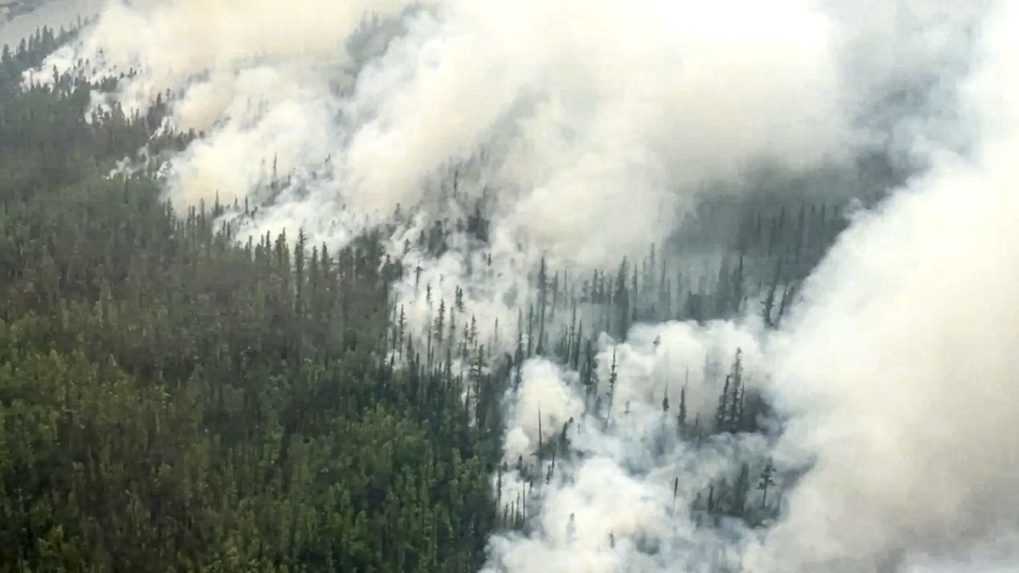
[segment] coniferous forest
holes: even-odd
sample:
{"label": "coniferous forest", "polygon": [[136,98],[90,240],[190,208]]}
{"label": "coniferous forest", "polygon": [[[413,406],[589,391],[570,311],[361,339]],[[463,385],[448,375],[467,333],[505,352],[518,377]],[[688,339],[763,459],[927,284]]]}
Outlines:
{"label": "coniferous forest", "polygon": [[[43,29],[3,56],[0,107],[0,270],[3,288],[0,333],[0,567],[10,571],[143,570],[220,571],[474,571],[483,564],[486,539],[498,527],[523,527],[523,518],[494,492],[489,480],[500,471],[500,399],[524,360],[539,354],[577,367],[590,394],[600,393],[591,345],[600,331],[624,334],[633,321],[676,318],[703,320],[734,315],[756,291],[767,295],[760,311],[770,324],[779,321],[798,281],[841,223],[830,207],[800,205],[796,210],[746,213],[715,276],[699,284],[656,258],[654,245],[638,265],[627,263],[573,281],[541,265],[534,272],[537,301],[520,310],[517,352],[491,356],[466,318],[462,300],[440,301],[433,328],[415,340],[388,291],[407,270],[383,251],[378,231],[366,233],[338,252],[285,233],[241,242],[221,220],[226,211],[247,211],[248,206],[215,204],[191,207],[183,216],[162,200],[154,173],[108,176],[117,161],[147,144],[150,154],[181,149],[197,134],[160,131],[162,101],[156,101],[145,116],[116,110],[86,118],[91,95],[115,86],[116,77],[95,84],[66,73],[44,86],[21,86],[21,75],[75,33]],[[419,246],[437,255],[443,251],[448,222],[438,221]],[[705,431],[752,430],[752,415],[708,424]],[[530,472],[544,471],[555,448],[541,448]],[[467,227],[483,234],[484,214],[478,211]],[[590,320],[587,335],[577,317],[578,304]],[[611,382],[605,381],[605,401],[611,402]]]}
{"label": "coniferous forest", "polygon": [[[945,50],[899,69],[920,71],[894,82],[863,40],[888,31],[852,28],[834,8],[815,31],[815,9],[779,1],[774,12],[804,25],[776,35],[774,22],[735,33],[704,7],[704,37],[653,2],[632,13],[599,6],[476,10],[460,2],[342,8],[308,0],[334,29],[266,2],[253,17],[197,9],[189,2],[113,2],[71,27],[42,27],[0,51],[0,573],[65,572],[637,572],[743,573],[1007,571],[1019,561],[1018,525],[1006,502],[1019,486],[1011,469],[1018,444],[997,426],[1013,417],[1008,395],[1014,336],[1011,196],[994,193],[1011,135],[992,146],[976,134],[1005,92],[983,74],[962,83],[975,44],[982,16],[953,16],[937,38],[893,52],[901,58]],[[9,20],[55,5],[42,0],[2,7]],[[549,37],[524,39],[515,15]],[[990,55],[969,64],[1006,68]],[[196,30],[194,46],[180,41],[183,29]],[[981,305],[955,302],[977,292]]]}
{"label": "coniferous forest", "polygon": [[[483,427],[469,424],[460,396],[460,383],[440,374],[398,370],[386,361],[387,289],[399,265],[380,266],[384,256],[376,236],[365,235],[338,253],[284,234],[242,245],[214,223],[222,207],[196,208],[182,218],[160,200],[158,187],[150,177],[106,178],[114,160],[134,152],[153,130],[151,118],[117,114],[84,120],[90,93],[103,87],[62,79],[53,87],[19,90],[20,71],[38,64],[59,39],[44,29],[21,49],[4,54],[0,104],[0,286],[0,569],[12,571],[312,571],[464,571],[476,568],[496,514],[487,477],[493,465],[495,420]],[[157,146],[180,146],[189,136],[173,133],[160,137]]]}

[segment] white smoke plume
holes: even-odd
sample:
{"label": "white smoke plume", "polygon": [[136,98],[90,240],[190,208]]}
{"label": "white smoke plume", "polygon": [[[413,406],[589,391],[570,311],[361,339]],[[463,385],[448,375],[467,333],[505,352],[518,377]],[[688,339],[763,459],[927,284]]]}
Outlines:
{"label": "white smoke plume", "polygon": [[767,537],[762,570],[892,571],[910,561],[948,559],[961,570],[983,570],[966,559],[980,559],[979,545],[997,545],[998,559],[1019,567],[1019,546],[1014,542],[1019,520],[1014,509],[1019,501],[1019,436],[1009,426],[1019,413],[1015,392],[1016,345],[1019,340],[1019,237],[1014,223],[1019,219],[1019,198],[1014,187],[1019,175],[1014,157],[1019,150],[1019,47],[1014,34],[1019,15],[1013,3],[1002,2],[986,21],[974,74],[965,84],[962,114],[983,138],[966,157],[948,153],[932,158],[934,168],[902,190],[877,212],[862,216],[844,236],[812,279],[800,315],[781,340],[775,373],[777,399],[792,416],[782,447],[808,451],[817,457],[812,469],[791,493],[788,517]]}
{"label": "white smoke plume", "polygon": [[[763,357],[753,334],[720,321],[703,327],[680,323],[636,326],[627,342],[615,345],[603,337],[599,361],[603,390],[611,375],[613,359],[618,376],[610,404],[594,405],[595,397],[586,393],[574,373],[569,373],[540,358],[525,363],[521,386],[512,395],[505,448],[506,462],[511,471],[499,477],[500,501],[513,505],[519,497],[521,511],[533,513],[528,531],[499,534],[491,542],[490,571],[664,571],[668,570],[711,571],[738,560],[738,541],[745,535],[744,526],[733,519],[716,528],[702,527],[710,518],[694,500],[707,493],[710,482],[737,475],[742,461],[762,462],[768,441],[760,435],[721,435],[692,439],[694,433],[711,427],[715,408],[728,364],[740,349],[745,369],[760,371]],[[532,465],[543,440],[546,451],[536,470]],[[558,466],[547,450],[552,441],[560,458]],[[687,421],[684,427],[675,413],[686,407]]]}
{"label": "white smoke plume", "polygon": [[[69,68],[82,61],[88,76],[126,75],[116,93],[95,103],[143,110],[161,96],[169,103],[169,123],[205,134],[164,166],[168,200],[181,209],[216,200],[249,202],[257,214],[236,220],[244,235],[302,227],[312,241],[338,247],[397,208],[464,216],[438,198],[450,192],[487,197],[486,210],[494,219],[488,249],[496,269],[480,279],[470,272],[482,267],[477,255],[454,249],[440,261],[412,261],[424,270],[420,283],[399,288],[414,324],[425,324],[433,311],[423,291],[436,288],[435,300],[452,300],[455,287],[464,286],[483,329],[502,315],[504,325],[527,289],[526,272],[543,252],[560,265],[610,264],[667,236],[705,181],[741,179],[747,167],[770,160],[795,170],[850,161],[858,148],[888,144],[855,119],[881,99],[873,94],[902,71],[865,58],[891,46],[922,70],[936,69],[960,40],[946,32],[941,40],[898,40],[897,32],[914,24],[911,16],[881,14],[891,25],[859,32],[854,15],[803,0],[787,0],[767,4],[642,1],[637,4],[525,1],[507,5],[454,0],[416,4],[395,0],[256,2],[178,0],[109,1],[96,26],[78,43],[54,55],[35,76],[48,79],[50,66]],[[433,217],[418,217],[392,244],[396,252],[430,226]],[[865,89],[850,72],[864,65],[882,70]]]}
{"label": "white smoke plume", "polygon": [[[171,125],[203,133],[165,167],[168,198],[180,207],[220,198],[248,200],[260,210],[244,223],[251,232],[302,227],[315,239],[339,246],[401,205],[404,219],[387,244],[411,272],[395,289],[413,325],[429,325],[438,300],[451,301],[460,285],[484,328],[500,319],[506,344],[516,329],[516,310],[531,294],[528,273],[542,253],[563,266],[609,263],[667,235],[705,181],[740,183],[754,164],[766,160],[800,171],[836,164],[850,169],[858,153],[878,151],[919,174],[873,212],[861,213],[808,283],[792,321],[772,335],[751,318],[732,323],[637,325],[622,342],[603,336],[598,349],[599,392],[592,396],[568,367],[540,359],[527,362],[519,389],[507,396],[506,472],[494,478],[500,500],[523,525],[492,537],[488,571],[562,571],[1007,571],[1018,567],[1019,439],[1009,425],[1019,414],[1011,382],[1019,333],[1019,205],[1014,190],[1019,134],[1017,12],[1005,1],[954,6],[936,1],[629,2],[353,1],[111,0],[93,29],[46,63],[67,68],[87,59],[86,75],[136,72],[98,104],[144,109],[159,96],[169,98]],[[776,411],[759,434],[710,434],[718,394],[738,348],[750,387],[763,391]],[[458,192],[484,200],[495,218],[484,250],[460,234],[438,260],[405,245],[441,218],[469,215],[441,198]],[[770,457],[778,468],[773,499],[752,488],[749,504],[763,506],[754,525],[705,513],[705,489],[736,479],[745,464],[754,483]],[[573,453],[552,470],[546,440]],[[614,355],[618,374],[611,400],[605,400]],[[688,409],[685,427],[676,418],[682,395]]]}
{"label": "white smoke plume", "polygon": [[[775,448],[762,443],[749,452],[728,453],[727,462],[769,455],[780,465],[808,470],[788,488],[780,521],[770,529],[736,531],[719,543],[716,530],[681,530],[696,514],[667,517],[669,473],[657,473],[627,461],[654,449],[648,445],[610,450],[619,435],[599,436],[593,449],[624,468],[620,477],[598,465],[564,469],[562,483],[554,481],[537,493],[539,512],[526,535],[509,534],[493,541],[493,571],[743,570],[764,573],[782,572],[1011,571],[1019,567],[1019,519],[1014,510],[1019,500],[1019,439],[1009,426],[1019,413],[1014,394],[1015,347],[1019,340],[1019,240],[1013,223],[1019,219],[1019,202],[1015,194],[1019,107],[1016,90],[1019,50],[1012,30],[1019,24],[1019,10],[1003,2],[985,20],[972,74],[963,82],[956,120],[981,137],[958,154],[958,139],[932,140],[938,129],[906,138],[930,167],[872,213],[861,213],[811,279],[794,321],[769,339],[764,356],[768,394],[787,421]],[[634,552],[629,544],[585,543],[560,533],[569,514],[580,510],[602,539],[606,530],[626,531],[627,540],[654,538],[654,549]],[[640,386],[646,377],[623,370],[619,387]],[[682,481],[702,487],[709,481],[702,473],[677,472]],[[667,451],[659,467],[673,467],[683,448]],[[698,452],[698,467],[711,467],[711,453]],[[584,486],[595,476],[606,485],[589,493]],[[681,491],[679,508],[689,503],[690,491]],[[653,348],[637,329],[631,338]],[[656,400],[644,398],[641,408],[653,408]]]}
{"label": "white smoke plume", "polygon": [[474,158],[481,147],[493,157],[477,185],[498,189],[501,226],[556,256],[582,263],[601,263],[648,244],[650,220],[663,236],[688,202],[680,199],[709,179],[737,177],[746,164],[768,158],[799,168],[847,158],[857,138],[846,113],[830,18],[807,1],[787,0],[768,4],[649,0],[623,5],[610,1],[550,3],[530,0],[509,5],[452,0],[410,6],[400,1],[365,0],[340,3],[312,0],[295,3],[177,0],[111,1],[86,40],[53,58],[53,63],[89,60],[91,74],[138,72],[124,81],[116,98],[128,109],[143,109],[167,90],[174,90],[171,119],[176,126],[207,133],[171,164],[168,197],[179,206],[245,197],[264,201],[271,170],[288,183],[273,203],[287,215],[266,215],[265,225],[277,225],[289,218],[289,203],[302,203],[300,224],[325,236],[334,210],[346,204],[363,212],[388,214],[398,204],[415,205],[429,177],[448,163]]}

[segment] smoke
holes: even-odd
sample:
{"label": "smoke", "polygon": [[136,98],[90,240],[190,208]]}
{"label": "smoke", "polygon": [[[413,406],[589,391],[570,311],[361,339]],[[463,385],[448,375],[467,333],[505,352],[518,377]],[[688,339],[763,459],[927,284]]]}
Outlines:
{"label": "smoke", "polygon": [[[1019,409],[1010,393],[1019,325],[1019,203],[1012,188],[1019,134],[1017,9],[1005,2],[948,6],[936,1],[807,2],[582,1],[493,3],[459,0],[429,2],[113,1],[79,43],[65,48],[46,63],[95,77],[125,73],[116,92],[94,103],[143,110],[160,96],[169,103],[168,126],[202,133],[164,167],[168,199],[181,208],[218,198],[246,200],[259,208],[253,216],[227,215],[249,233],[299,227],[337,247],[401,207],[402,218],[386,244],[410,272],[394,289],[411,325],[425,329],[461,287],[490,347],[507,347],[519,307],[533,296],[529,272],[540,255],[565,267],[611,263],[667,235],[708,182],[743,188],[762,161],[797,173],[851,171],[861,154],[876,153],[914,176],[873,211],[860,212],[810,280],[783,331],[770,333],[750,316],[733,323],[637,325],[624,340],[597,339],[598,388],[589,390],[569,367],[538,358],[523,365],[520,386],[506,395],[505,471],[492,478],[508,528],[491,539],[488,571],[892,571],[1007,570],[1018,562],[1019,438],[1008,430]],[[713,434],[718,399],[738,351],[751,400],[761,391],[775,412],[760,408],[757,432]],[[455,232],[439,257],[416,245],[440,219],[467,219],[473,201],[481,201],[493,218],[485,243]],[[777,469],[770,498],[755,487],[770,458]],[[740,502],[751,509],[744,520],[707,507]],[[752,481],[748,500],[734,498],[744,475]]]}
{"label": "smoke", "polygon": [[[580,449],[594,460],[560,468],[561,476],[531,492],[537,512],[525,534],[510,533],[493,540],[491,568],[502,571],[743,570],[759,572],[798,571],[1006,571],[1019,564],[1018,521],[1014,509],[1019,501],[1019,440],[1009,426],[1019,412],[1012,395],[1019,327],[1019,263],[1019,201],[1015,196],[1017,136],[1016,61],[1017,8],[1003,3],[985,16],[983,28],[954,28],[954,36],[979,36],[971,71],[968,54],[955,53],[957,69],[937,79],[925,96],[936,103],[928,125],[901,114],[888,144],[927,168],[873,212],[861,212],[810,280],[794,319],[783,331],[764,338],[764,358],[757,364],[770,400],[785,421],[775,445],[763,441],[716,459],[714,450],[654,444],[646,417],[637,427],[598,432],[587,417],[576,432],[597,436]],[[699,518],[693,494],[721,476],[732,476],[741,461],[756,463],[767,455],[789,472],[781,519],[770,528],[751,530],[734,523],[710,529],[689,528]],[[623,366],[618,387],[641,404],[627,409],[651,418],[657,397],[646,393],[647,374]],[[641,327],[630,334],[628,343],[656,349]],[[580,522],[593,532],[591,539],[561,533],[576,530]],[[689,489],[668,490],[673,474]],[[609,531],[628,541],[611,544],[604,540]],[[686,455],[697,460],[689,468],[679,463]],[[949,33],[928,32],[949,44]],[[904,44],[929,45],[930,36]],[[644,439],[617,446],[636,434]],[[588,479],[603,484],[587,490]],[[684,367],[668,367],[673,377]],[[714,474],[697,471],[722,466]],[[963,128],[946,136],[951,125]],[[704,338],[699,332],[688,343]]]}
{"label": "smoke", "polygon": [[[730,361],[739,348],[747,371],[761,371],[763,356],[753,334],[722,322],[702,326],[679,323],[636,326],[627,342],[616,345],[604,336],[598,359],[603,384],[607,383],[614,367],[619,377],[614,389],[597,398],[586,391],[575,374],[539,358],[526,362],[520,387],[512,393],[504,451],[509,472],[499,477],[500,499],[512,511],[533,512],[528,529],[500,534],[491,540],[491,559],[486,571],[664,571],[668,570],[711,571],[735,560],[739,541],[747,532],[737,520],[725,520],[718,528],[700,527],[710,520],[697,496],[708,492],[709,484],[739,474],[741,463],[763,461],[768,439],[753,434],[692,437],[701,428],[709,428],[721,386],[718,360]],[[681,402],[687,410],[688,424],[676,419]]]}
{"label": "smoke", "polygon": [[845,96],[856,120],[870,139],[870,143],[883,149],[892,165],[909,170],[928,167],[931,153],[938,149],[963,149],[975,139],[976,134],[970,125],[959,116],[957,86],[968,75],[973,57],[973,47],[982,20],[988,11],[990,2],[983,0],[957,4],[926,0],[865,0],[858,2],[824,2],[825,7],[840,24],[834,42],[844,77],[853,79]]}
{"label": "smoke", "polygon": [[397,204],[416,205],[430,178],[449,163],[471,161],[482,148],[490,157],[472,186],[498,190],[499,222],[506,231],[558,257],[581,263],[603,263],[647,244],[649,220],[663,237],[690,202],[682,198],[711,179],[736,178],[752,161],[773,160],[798,169],[846,159],[859,138],[847,119],[830,18],[806,1],[790,0],[768,4],[643,1],[625,6],[614,2],[519,2],[509,5],[452,0],[410,6],[400,1],[302,2],[152,1],[126,3],[112,0],[86,40],[52,59],[52,64],[88,60],[92,76],[133,71],[113,97],[128,109],[143,109],[171,89],[171,123],[206,134],[169,165],[168,196],[178,206],[246,197],[266,203],[262,224],[278,224],[287,218],[268,213],[275,209],[321,215],[296,222],[327,235],[330,214],[343,204],[367,214],[389,214]]}
{"label": "smoke", "polygon": [[1019,14],[1011,3],[1003,3],[987,18],[975,73],[963,86],[965,117],[983,138],[970,155],[941,154],[932,158],[934,167],[874,213],[862,216],[844,236],[812,279],[800,315],[781,340],[776,367],[776,398],[792,418],[783,438],[783,448],[809,451],[817,457],[812,469],[790,495],[788,516],[769,536],[762,552],[783,570],[893,570],[910,559],[953,559],[960,569],[973,570],[957,559],[977,545],[1006,540],[1005,555],[1013,567],[1019,562],[1019,547],[1014,542],[1019,520],[1013,510],[1019,500],[1019,475],[1013,469],[1019,457],[1019,438],[1008,428],[1019,412],[1014,397],[1015,346],[1019,339],[1019,295],[1015,288],[1019,258],[1019,203],[1013,187],[1018,175],[1014,158],[1019,144],[1016,57],[1019,52],[1013,33]]}
{"label": "smoke", "polygon": [[[639,429],[618,427],[601,435],[581,424],[579,431],[598,436],[580,450],[595,460],[559,469],[564,477],[532,492],[538,512],[526,534],[508,534],[492,541],[492,570],[745,570],[759,572],[798,571],[995,571],[1014,569],[1019,561],[1015,507],[1019,497],[1019,440],[1008,426],[1019,412],[1019,403],[1011,398],[1019,333],[1019,296],[1016,289],[1019,249],[1014,223],[1019,217],[1019,203],[1014,194],[1017,114],[1014,29],[1019,11],[1004,3],[986,17],[972,72],[959,88],[955,119],[981,137],[960,147],[955,137],[939,143],[932,138],[941,128],[912,133],[913,153],[930,167],[873,212],[860,213],[809,282],[794,319],[783,331],[764,338],[763,371],[769,398],[786,421],[774,446],[763,442],[723,455],[719,473],[706,475],[694,469],[719,467],[713,450],[652,445],[646,417]],[[768,455],[789,472],[781,519],[770,528],[749,530],[737,524],[707,529],[688,528],[699,518],[692,495],[745,460],[752,464]],[[646,395],[646,375],[623,366],[617,384],[641,403],[627,409],[648,416],[657,400]],[[563,535],[564,523],[582,522],[594,531],[594,542]],[[693,489],[679,489],[670,506],[668,483],[673,474]],[[656,349],[640,328],[631,333],[628,343]],[[608,529],[629,541],[612,545],[603,540]],[[605,484],[592,493],[583,486],[591,477]],[[692,468],[678,464],[685,454],[697,459]],[[636,435],[645,439],[619,447],[613,446]],[[743,440],[740,435],[715,440]]]}

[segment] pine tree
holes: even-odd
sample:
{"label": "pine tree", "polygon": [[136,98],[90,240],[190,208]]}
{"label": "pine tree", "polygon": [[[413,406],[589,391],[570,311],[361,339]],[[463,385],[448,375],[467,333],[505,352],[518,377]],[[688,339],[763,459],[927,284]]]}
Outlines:
{"label": "pine tree", "polygon": [[610,368],[608,384],[609,385],[608,398],[608,408],[605,421],[605,425],[608,426],[611,422],[613,407],[616,385],[618,377],[617,370],[616,347],[613,347],[612,361]]}
{"label": "pine tree", "polygon": [[775,484],[774,476],[775,470],[772,459],[770,457],[762,471],[758,482],[757,487],[762,493],[761,498],[761,509],[764,510],[767,505],[767,497],[768,489]]}
{"label": "pine tree", "polygon": [[630,294],[627,290],[626,283],[629,274],[627,259],[624,257],[619,267],[615,281],[615,291],[613,301],[616,311],[616,327],[615,331],[619,339],[624,339],[629,328],[630,320]]}
{"label": "pine tree", "polygon": [[434,327],[434,336],[437,347],[441,347],[444,335],[444,327],[445,305],[444,299],[441,299],[438,314],[435,320]]}
{"label": "pine tree", "polygon": [[732,500],[730,510],[731,514],[735,516],[740,516],[744,515],[746,508],[746,503],[751,486],[750,482],[749,465],[743,462],[732,492]]}
{"label": "pine tree", "polygon": [[724,384],[722,391],[720,395],[715,417],[715,428],[716,432],[723,432],[728,430],[728,418],[730,395],[730,387],[732,379],[732,375],[727,375]]}
{"label": "pine tree", "polygon": [[546,308],[548,296],[547,290],[548,286],[546,263],[544,256],[540,259],[540,268],[539,268],[537,289],[538,293],[538,304],[539,306],[537,319],[539,323],[537,345],[536,353],[540,356],[544,355],[545,324],[546,320]]}
{"label": "pine tree", "polygon": [[775,303],[776,292],[778,288],[781,279],[782,267],[781,258],[776,264],[774,276],[766,296],[762,304],[762,315],[766,326],[773,328],[776,326],[773,316],[773,311]]}
{"label": "pine tree", "polygon": [[685,384],[681,390],[679,409],[678,407],[678,418],[677,416],[678,427],[681,432],[685,430],[687,414],[686,395],[686,386]]}

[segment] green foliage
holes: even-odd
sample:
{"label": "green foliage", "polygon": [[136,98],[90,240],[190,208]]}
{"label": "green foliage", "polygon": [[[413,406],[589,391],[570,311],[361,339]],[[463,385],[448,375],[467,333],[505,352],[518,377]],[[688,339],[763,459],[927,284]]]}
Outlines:
{"label": "green foliage", "polygon": [[[93,93],[104,88],[69,74],[45,86],[15,87],[22,71],[42,58],[27,52],[4,60],[0,109],[0,571],[464,571],[478,568],[496,515],[488,476],[498,453],[498,394],[475,334],[466,352],[473,360],[468,381],[410,359],[408,368],[393,367],[388,286],[403,270],[384,256],[378,237],[367,234],[333,255],[300,235],[294,245],[284,233],[240,244],[230,227],[220,225],[221,205],[178,213],[163,202],[151,171],[108,177],[116,162],[144,147],[152,156],[183,145],[190,136],[166,130],[153,137],[159,114],[129,117],[117,108],[85,118]],[[469,383],[473,409],[465,410],[461,393]],[[39,55],[57,42],[46,34]]]}
{"label": "green foliage", "polygon": [[[500,356],[498,322],[484,341],[460,286],[449,302],[421,280],[422,268],[408,269],[432,311],[422,333],[412,332],[403,307],[394,308],[389,288],[405,269],[384,252],[379,236],[369,232],[337,252],[282,233],[239,241],[229,220],[252,216],[248,206],[197,205],[178,212],[163,201],[155,172],[166,154],[184,148],[197,134],[178,132],[163,122],[173,93],[158,94],[143,114],[93,106],[119,79],[87,80],[88,62],[38,78],[24,75],[75,33],[44,29],[0,54],[0,571],[469,571],[482,565],[486,540],[494,527],[527,527],[525,496],[505,500],[490,479],[501,480],[502,395],[522,383],[522,363],[537,354],[577,369],[590,408],[610,424],[618,376],[615,351],[611,363],[598,365],[596,342],[602,332],[622,340],[636,321],[705,320],[743,314],[755,301],[767,326],[777,328],[802,279],[843,223],[825,207],[801,206],[794,224],[784,208],[742,214],[733,243],[722,239],[721,263],[696,277],[680,248],[667,248],[579,278],[550,268],[544,259],[529,279],[535,289],[519,299],[514,353]],[[714,426],[687,412],[686,386],[679,395],[677,429],[680,437],[699,445],[707,432],[753,432],[765,404],[744,382],[738,354],[720,397]],[[760,475],[761,506],[750,502],[751,468],[711,486],[696,511],[760,522],[774,511],[767,502],[775,471],[770,462]],[[491,253],[484,254],[491,227],[478,200],[465,221],[434,220],[414,241],[422,252],[439,256],[464,237],[487,267],[467,272],[492,273]],[[570,420],[541,439],[533,464],[518,460],[517,469],[530,483],[548,481],[571,454]],[[451,200],[461,201],[458,172],[453,170]],[[699,225],[729,229],[703,213]]]}

